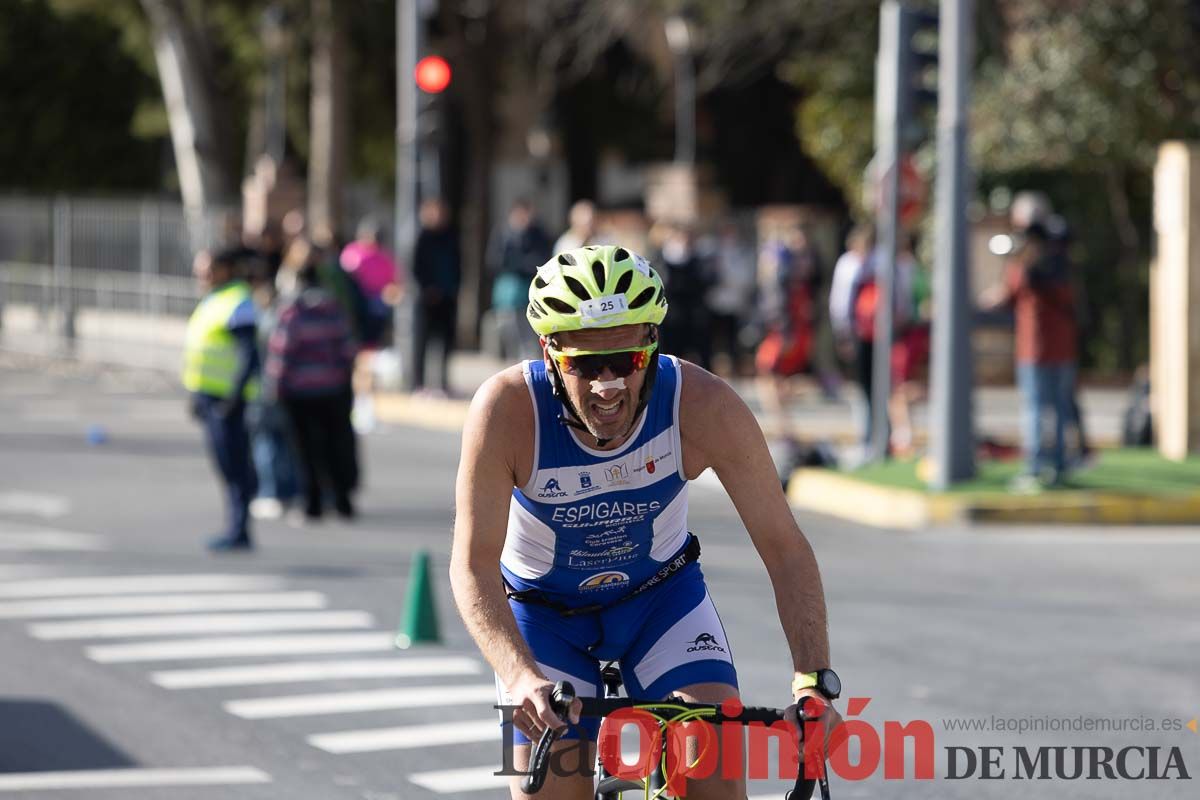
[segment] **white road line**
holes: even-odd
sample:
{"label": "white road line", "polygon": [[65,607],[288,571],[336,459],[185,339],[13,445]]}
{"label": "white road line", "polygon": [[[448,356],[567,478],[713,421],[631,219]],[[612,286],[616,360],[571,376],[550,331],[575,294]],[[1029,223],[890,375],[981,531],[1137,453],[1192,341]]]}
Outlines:
{"label": "white road line", "polygon": [[22,581],[0,584],[0,597],[15,598],[90,595],[120,595],[220,591],[248,591],[280,588],[284,583],[282,578],[274,576],[225,574],[180,574],[176,575],[122,575],[99,577],[79,577],[48,580]]}
{"label": "white road line", "polygon": [[273,656],[282,654],[389,651],[394,649],[394,634],[390,632],[283,636],[268,636],[163,640],[132,644],[100,645],[90,647],[85,650],[87,657],[101,663],[113,663],[166,660],[220,658],[240,656]]}
{"label": "white road line", "polygon": [[293,592],[208,594],[172,594],[123,597],[79,597],[0,602],[0,618],[43,618],[191,612],[303,609],[319,609],[327,606],[327,598],[319,592],[297,591]]}
{"label": "white road line", "polygon": [[20,530],[18,531],[0,531],[0,550],[48,550],[52,551],[65,550],[81,550],[90,551],[105,550],[109,547],[107,538],[100,535],[53,530]]}
{"label": "white road line", "polygon": [[434,771],[410,774],[407,779],[416,785],[439,794],[448,794],[502,788],[508,786],[509,777],[493,775],[499,769],[498,765],[486,765],[486,766]]}
{"label": "white road line", "polygon": [[432,686],[275,697],[228,701],[223,706],[228,712],[245,719],[262,719],[449,705],[495,702],[496,690],[494,682],[489,684]]}
{"label": "white road line", "polygon": [[264,784],[272,781],[271,776],[257,768],[245,766],[180,769],[147,769],[129,768],[98,770],[80,770],[0,774],[0,792],[23,792],[43,790],[222,785]]}
{"label": "white road line", "polygon": [[368,659],[312,662],[292,662],[187,670],[162,671],[151,674],[151,680],[163,688],[172,689],[202,688],[364,678],[399,677],[412,677],[479,674],[483,669],[476,660],[464,657],[442,658]]}
{"label": "white road line", "polygon": [[501,730],[498,716],[487,719],[413,726],[333,732],[309,736],[307,740],[312,746],[333,754],[358,753],[421,748],[443,745],[500,740]]}
{"label": "white road line", "polygon": [[28,626],[29,634],[37,639],[52,640],[134,637],[141,636],[208,634],[298,630],[361,629],[374,627],[374,619],[369,613],[362,611],[313,611],[309,612],[186,615],[110,618],[81,621],[37,623]]}

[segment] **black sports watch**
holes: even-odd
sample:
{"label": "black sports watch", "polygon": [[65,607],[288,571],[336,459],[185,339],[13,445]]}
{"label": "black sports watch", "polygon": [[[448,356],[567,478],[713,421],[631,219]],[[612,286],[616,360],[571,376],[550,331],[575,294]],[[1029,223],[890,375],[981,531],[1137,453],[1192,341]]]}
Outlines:
{"label": "black sports watch", "polygon": [[811,673],[805,673],[797,675],[793,682],[793,694],[797,693],[802,690],[814,688],[829,700],[839,699],[842,689],[842,684],[837,674],[832,669],[821,669]]}

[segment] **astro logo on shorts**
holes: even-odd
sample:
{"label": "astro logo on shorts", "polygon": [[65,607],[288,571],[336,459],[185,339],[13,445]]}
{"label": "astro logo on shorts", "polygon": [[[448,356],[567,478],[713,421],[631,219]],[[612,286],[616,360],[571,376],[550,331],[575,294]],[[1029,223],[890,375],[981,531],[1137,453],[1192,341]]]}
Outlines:
{"label": "astro logo on shorts", "polygon": [[561,490],[559,482],[557,478],[550,478],[536,495],[541,498],[548,498],[563,497],[568,496],[566,492]]}
{"label": "astro logo on shorts", "polygon": [[724,653],[726,652],[725,648],[721,646],[718,640],[713,634],[707,633],[700,633],[691,643],[686,652],[691,653],[705,651],[714,651]]}
{"label": "astro logo on shorts", "polygon": [[628,584],[629,580],[629,576],[625,573],[618,571],[609,571],[593,575],[583,581],[579,585],[578,589],[585,592],[591,591],[615,588]]}

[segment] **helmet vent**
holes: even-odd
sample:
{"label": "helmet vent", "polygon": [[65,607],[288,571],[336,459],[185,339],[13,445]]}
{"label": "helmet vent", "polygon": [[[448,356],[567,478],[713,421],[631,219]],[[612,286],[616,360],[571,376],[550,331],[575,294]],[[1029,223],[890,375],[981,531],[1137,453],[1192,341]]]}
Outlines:
{"label": "helmet vent", "polygon": [[630,258],[628,251],[623,248],[617,248],[613,254],[613,261],[616,262],[627,260]]}
{"label": "helmet vent", "polygon": [[584,301],[592,299],[590,294],[584,286],[576,279],[570,276],[564,275],[564,279],[568,287],[577,298]]}
{"label": "helmet vent", "polygon": [[577,263],[574,257],[569,253],[564,253],[559,255],[557,260],[561,265],[568,266],[576,266]]}
{"label": "helmet vent", "polygon": [[621,275],[617,282],[613,294],[624,294],[629,288],[632,282],[634,272],[628,271]]}
{"label": "helmet vent", "polygon": [[664,303],[663,290],[659,289],[656,296],[655,301],[660,305]]}
{"label": "helmet vent", "polygon": [[543,315],[535,308],[534,304],[530,303],[527,314],[532,317],[537,318],[541,318]]}
{"label": "helmet vent", "polygon": [[566,314],[572,314],[576,313],[576,309],[571,306],[567,303],[557,298],[549,297],[543,301],[546,306],[557,313]]}
{"label": "helmet vent", "polygon": [[597,259],[596,261],[593,261],[591,266],[592,274],[599,289],[603,293],[605,282],[605,273],[604,266],[601,260]]}
{"label": "helmet vent", "polygon": [[649,303],[655,292],[655,287],[648,287],[638,294],[636,298],[629,303],[629,308],[632,309],[639,308]]}
{"label": "helmet vent", "polygon": [[542,279],[540,275],[535,277],[534,284],[536,288],[541,289],[545,288],[548,285],[546,281]]}
{"label": "helmet vent", "polygon": [[531,306],[543,316],[548,316],[548,312],[536,299],[531,301]]}

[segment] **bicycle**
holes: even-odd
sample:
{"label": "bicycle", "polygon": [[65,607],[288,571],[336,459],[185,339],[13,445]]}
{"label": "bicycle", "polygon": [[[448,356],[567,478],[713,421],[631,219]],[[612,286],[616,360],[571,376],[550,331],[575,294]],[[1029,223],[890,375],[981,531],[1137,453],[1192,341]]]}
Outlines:
{"label": "bicycle", "polygon": [[[682,722],[701,719],[714,724],[731,723],[739,724],[788,722],[797,727],[800,752],[796,781],[792,789],[785,794],[785,800],[810,800],[816,785],[820,787],[822,800],[830,800],[828,780],[823,769],[817,779],[807,778],[804,773],[803,722],[809,719],[804,710],[809,698],[802,698],[794,718],[787,714],[785,709],[746,707],[737,715],[725,715],[719,705],[686,702],[674,694],[664,700],[651,701],[619,697],[622,679],[618,668],[611,662],[601,670],[605,693],[603,698],[580,698],[582,705],[581,717],[603,718],[621,710],[635,709],[648,712],[657,718],[664,729],[669,722]],[[633,780],[610,775],[605,768],[602,759],[598,759],[595,800],[620,800],[623,792],[636,791],[653,800],[665,797],[667,785],[664,768],[665,754],[655,769],[645,779]],[[528,774],[522,782],[522,790],[529,795],[536,794],[543,786],[549,770],[551,748],[566,728],[545,730],[531,752]],[[576,698],[574,688],[569,682],[560,681],[555,685],[551,700],[552,710],[566,720],[569,707]]]}

